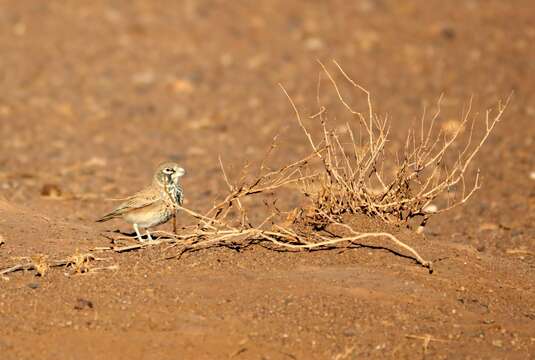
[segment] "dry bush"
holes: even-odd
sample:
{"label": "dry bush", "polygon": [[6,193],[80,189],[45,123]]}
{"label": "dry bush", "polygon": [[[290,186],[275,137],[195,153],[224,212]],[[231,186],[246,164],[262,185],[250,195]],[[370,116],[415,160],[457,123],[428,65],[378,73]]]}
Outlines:
{"label": "dry bush", "polygon": [[[428,121],[423,115],[419,131],[410,130],[401,153],[394,156],[387,151],[390,128],[388,120],[375,114],[369,92],[358,85],[334,62],[337,69],[346,81],[366,96],[367,108],[365,113],[355,111],[344,98],[334,78],[324,65],[320,64],[348,115],[344,138],[329,126],[326,107],[320,104],[321,81],[317,83],[319,112],[309,118],[318,121],[322,135],[317,142],[305,125],[297,108],[289,94],[281,87],[295,112],[296,119],[311,147],[311,155],[275,170],[269,170],[266,165],[274,144],[260,165],[258,176],[251,176],[250,168],[246,167],[238,181],[231,183],[220,160],[222,172],[229,189],[227,196],[204,214],[182,207],[178,209],[198,219],[197,225],[187,227],[177,234],[161,233],[171,237],[158,242],[172,243],[172,247],[179,247],[180,251],[171,257],[180,257],[183,253],[216,246],[239,247],[265,242],[290,251],[334,248],[344,243],[361,245],[364,239],[382,238],[409,252],[416,262],[432,270],[432,262],[422,258],[417,251],[389,232],[358,232],[342,221],[345,214],[364,214],[388,223],[402,224],[415,217],[422,216],[421,226],[424,226],[429,216],[443,212],[466,202],[480,186],[478,173],[468,187],[465,181],[467,172],[475,157],[501,118],[507,103],[498,105],[496,114],[486,111],[482,136],[475,140],[475,118],[471,119],[470,107],[461,120],[435,131],[440,114],[440,100],[436,111]],[[280,191],[292,183],[299,184],[303,194],[310,200],[310,205],[284,212],[266,202],[269,215],[253,224],[244,200],[254,195]],[[429,210],[432,203],[440,195],[458,193],[453,197],[449,196],[445,207]],[[469,134],[461,142],[461,133],[469,126]],[[121,248],[127,250],[148,246],[141,244]],[[353,121],[361,131],[355,133]],[[322,231],[328,227],[339,231]]]}
{"label": "dry bush", "polygon": [[[437,123],[441,113],[441,97],[438,102],[436,110],[429,120],[423,114],[419,130],[409,130],[402,152],[394,155],[385,148],[389,143],[390,125],[387,118],[378,116],[374,111],[370,93],[352,80],[334,60],[337,69],[347,82],[366,96],[367,108],[364,113],[354,110],[344,98],[337,83],[325,66],[321,63],[323,71],[334,88],[339,99],[348,113],[349,122],[345,126],[345,138],[328,125],[327,108],[319,102],[321,79],[318,83],[318,100],[319,112],[311,117],[319,119],[322,130],[321,140],[315,141],[306,127],[293,101],[283,89],[295,111],[296,117],[313,150],[321,161],[323,171],[316,177],[304,180],[304,193],[310,197],[319,216],[327,222],[332,221],[324,213],[336,218],[345,213],[360,213],[379,218],[388,223],[404,223],[414,217],[422,216],[420,231],[431,215],[442,213],[466,202],[480,188],[479,169],[472,184],[467,185],[465,179],[474,158],[502,117],[508,102],[498,104],[496,112],[486,111],[484,121],[485,127],[480,138],[474,139],[476,117],[471,118],[471,101],[461,120],[447,123],[436,131]],[[439,208],[433,203],[439,196],[449,194],[446,206]],[[470,131],[462,141],[461,135],[468,126]],[[359,125],[359,132],[355,133],[354,126]]]}

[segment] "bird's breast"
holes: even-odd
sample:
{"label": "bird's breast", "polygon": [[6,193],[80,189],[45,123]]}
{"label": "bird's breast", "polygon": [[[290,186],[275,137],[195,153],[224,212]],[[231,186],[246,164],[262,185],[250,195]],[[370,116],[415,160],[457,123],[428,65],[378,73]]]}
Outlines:
{"label": "bird's breast", "polygon": [[171,183],[167,185],[166,190],[167,195],[169,199],[173,204],[174,205],[182,205],[183,201],[183,192],[182,188],[179,184],[173,183]]}

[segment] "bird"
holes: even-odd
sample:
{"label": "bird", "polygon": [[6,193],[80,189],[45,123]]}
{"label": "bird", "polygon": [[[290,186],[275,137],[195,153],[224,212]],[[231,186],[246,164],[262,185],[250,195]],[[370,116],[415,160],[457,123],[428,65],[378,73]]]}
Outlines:
{"label": "bird", "polygon": [[132,225],[136,233],[136,237],[140,242],[144,241],[138,228],[145,228],[148,241],[153,240],[148,228],[162,224],[170,220],[175,212],[177,207],[183,205],[184,194],[183,189],[179,181],[180,177],[185,176],[185,170],[174,162],[164,162],[157,167],[151,184],[145,188],[131,196],[113,210],[95,221],[100,222],[104,222],[116,218],[121,218]]}

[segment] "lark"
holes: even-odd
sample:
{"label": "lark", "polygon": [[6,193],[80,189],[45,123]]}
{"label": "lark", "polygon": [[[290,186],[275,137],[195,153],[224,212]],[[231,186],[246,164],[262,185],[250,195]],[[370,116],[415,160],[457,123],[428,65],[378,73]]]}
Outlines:
{"label": "lark", "polygon": [[176,206],[182,206],[184,194],[182,188],[179,182],[179,178],[185,174],[185,170],[177,164],[173,162],[165,162],[158,167],[153,177],[152,184],[144,189],[125,199],[125,201],[112,211],[96,221],[103,222],[116,218],[121,218],[128,223],[132,224],[139,241],[144,241],[141,235],[139,228],[145,228],[148,240],[153,241],[152,237],[148,229],[166,222],[171,219],[176,210]]}

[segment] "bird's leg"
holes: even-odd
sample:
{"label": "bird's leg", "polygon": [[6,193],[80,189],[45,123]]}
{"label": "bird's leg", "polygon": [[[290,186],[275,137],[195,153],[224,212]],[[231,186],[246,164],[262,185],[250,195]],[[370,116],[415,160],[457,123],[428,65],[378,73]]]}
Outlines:
{"label": "bird's leg", "polygon": [[141,235],[139,231],[138,225],[135,223],[134,222],[133,227],[136,233],[137,237],[137,239],[141,242],[145,241],[143,240]]}
{"label": "bird's leg", "polygon": [[146,232],[148,239],[148,241],[153,241],[153,239],[148,229],[147,228]]}

